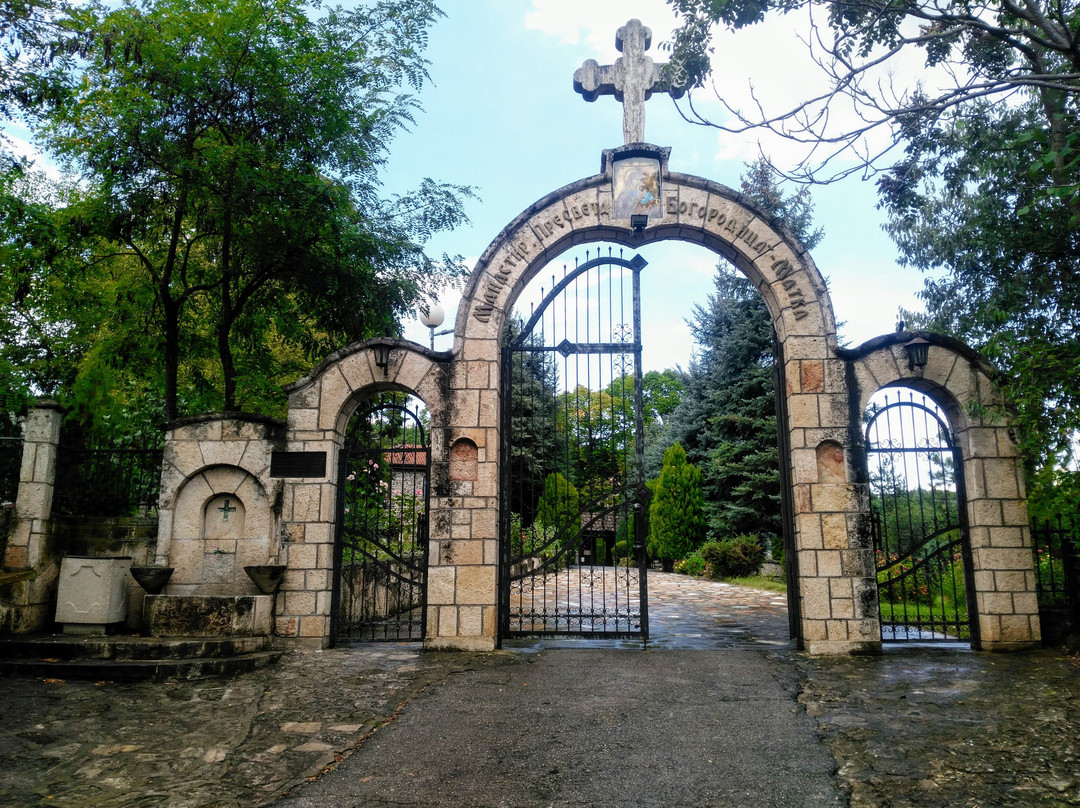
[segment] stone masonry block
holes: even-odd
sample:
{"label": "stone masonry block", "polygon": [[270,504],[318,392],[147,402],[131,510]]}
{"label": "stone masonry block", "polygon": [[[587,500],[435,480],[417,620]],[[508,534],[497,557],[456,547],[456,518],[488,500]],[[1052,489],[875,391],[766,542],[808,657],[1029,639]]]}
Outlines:
{"label": "stone masonry block", "polygon": [[304,570],[317,568],[318,552],[318,547],[315,545],[301,544],[291,544],[287,546],[288,566],[294,570]]}
{"label": "stone masonry block", "polygon": [[328,618],[324,616],[319,616],[301,616],[300,620],[299,637],[323,637],[329,635],[328,626]]}
{"label": "stone masonry block", "polygon": [[789,410],[789,421],[792,426],[798,428],[816,428],[820,426],[818,410],[818,395],[808,395],[800,394],[791,396],[788,400]]}
{"label": "stone masonry block", "polygon": [[458,611],[458,621],[457,632],[458,636],[482,636],[483,632],[483,612],[481,606],[461,606]]}
{"label": "stone masonry block", "polygon": [[1001,502],[1000,500],[979,500],[971,502],[971,516],[973,523],[984,525],[1001,525],[1003,521]]}
{"label": "stone masonry block", "polygon": [[496,568],[489,566],[458,566],[457,571],[457,584],[455,596],[456,603],[463,605],[494,605],[496,601]]}
{"label": "stone masonry block", "polygon": [[847,529],[847,517],[843,514],[824,514],[821,519],[823,544],[823,549],[838,550],[844,550],[851,546]]}
{"label": "stone masonry block", "polygon": [[1024,548],[977,548],[973,552],[976,569],[1000,571],[1015,570],[1023,571],[1032,568],[1031,550]]}
{"label": "stone masonry block", "polygon": [[846,484],[816,484],[811,486],[813,509],[819,513],[830,512],[848,512],[858,510],[858,494],[854,486]]}
{"label": "stone masonry block", "polygon": [[497,391],[492,389],[480,391],[480,396],[479,425],[490,428],[496,428],[499,424],[500,415],[499,396]]}
{"label": "stone masonry block", "polygon": [[830,606],[829,581],[823,578],[808,578],[804,576],[800,582],[800,590],[802,601],[802,614],[805,619],[812,620],[823,620],[831,617]]}
{"label": "stone masonry block", "polygon": [[1023,529],[1019,527],[1007,527],[1000,526],[989,528],[991,546],[998,547],[1024,547],[1028,545],[1025,539],[1025,533]]}
{"label": "stone masonry block", "polygon": [[800,364],[801,393],[824,393],[825,389],[824,380],[824,364],[821,360],[801,361]]}
{"label": "stone masonry block", "polygon": [[478,389],[491,389],[489,369],[493,367],[493,363],[477,361],[467,363],[467,387]]}
{"label": "stone masonry block", "polygon": [[411,390],[415,391],[419,389],[424,378],[432,370],[432,362],[427,357],[409,350],[394,351],[402,355],[401,362],[396,374],[396,382]]}
{"label": "stone masonry block", "polygon": [[849,639],[848,620],[838,619],[831,619],[826,622],[827,638],[832,641],[843,641]]}
{"label": "stone masonry block", "polygon": [[983,462],[988,497],[1002,499],[1017,499],[1021,495],[1017,481],[1017,465],[1015,461],[1007,459],[987,458]]}
{"label": "stone masonry block", "polygon": [[839,551],[823,550],[816,553],[817,559],[817,575],[824,577],[837,577],[841,575],[841,556]]}
{"label": "stone masonry block", "polygon": [[472,539],[495,539],[498,535],[496,512],[493,508],[472,512]]}
{"label": "stone masonry block", "polygon": [[453,604],[455,600],[456,566],[435,566],[428,569],[428,589],[427,593],[428,603],[432,605],[446,605]]}

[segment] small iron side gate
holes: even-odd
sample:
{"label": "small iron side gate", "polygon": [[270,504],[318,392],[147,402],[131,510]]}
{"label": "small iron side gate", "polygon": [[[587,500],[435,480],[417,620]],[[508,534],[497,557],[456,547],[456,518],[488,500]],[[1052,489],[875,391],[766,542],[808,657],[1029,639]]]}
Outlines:
{"label": "small iron side gate", "polygon": [[640,272],[648,263],[638,255],[626,260],[609,252],[564,271],[561,279],[554,278],[528,316],[510,320],[503,355],[503,500],[501,532],[500,637],[507,638],[534,635],[575,635],[595,637],[648,637],[647,580],[645,546],[648,491],[644,483],[644,440],[642,396]]}
{"label": "small iron side gate", "polygon": [[425,627],[427,578],[429,453],[426,433],[417,411],[408,409],[401,393],[383,393],[361,404],[349,423],[341,458],[332,632],[335,644],[354,642],[423,640]]}
{"label": "small iron side gate", "polygon": [[865,432],[870,486],[871,512],[883,642],[977,641],[974,602],[967,597],[973,589],[961,459],[949,429],[940,411],[926,396],[902,388],[870,409]]}

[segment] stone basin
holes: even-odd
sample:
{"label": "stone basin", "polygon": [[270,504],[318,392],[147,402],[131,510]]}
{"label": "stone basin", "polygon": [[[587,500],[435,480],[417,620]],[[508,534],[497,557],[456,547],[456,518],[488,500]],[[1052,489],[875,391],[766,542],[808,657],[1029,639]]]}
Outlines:
{"label": "stone basin", "polygon": [[143,565],[141,566],[131,566],[130,572],[135,581],[149,594],[156,595],[162,592],[175,568],[162,565]]}
{"label": "stone basin", "polygon": [[268,595],[274,594],[280,585],[286,569],[286,565],[274,564],[250,565],[244,567],[246,573],[261,593]]}

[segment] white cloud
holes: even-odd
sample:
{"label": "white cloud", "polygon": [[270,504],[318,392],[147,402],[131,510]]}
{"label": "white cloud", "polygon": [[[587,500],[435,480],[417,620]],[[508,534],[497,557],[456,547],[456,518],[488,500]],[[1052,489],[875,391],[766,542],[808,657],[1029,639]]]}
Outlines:
{"label": "white cloud", "polygon": [[589,54],[586,58],[609,58],[616,54],[615,35],[617,28],[635,17],[652,30],[654,50],[659,41],[669,37],[677,21],[675,14],[663,0],[558,0],[532,0],[532,9],[525,14],[525,28],[557,37],[560,43],[575,45],[584,43]]}

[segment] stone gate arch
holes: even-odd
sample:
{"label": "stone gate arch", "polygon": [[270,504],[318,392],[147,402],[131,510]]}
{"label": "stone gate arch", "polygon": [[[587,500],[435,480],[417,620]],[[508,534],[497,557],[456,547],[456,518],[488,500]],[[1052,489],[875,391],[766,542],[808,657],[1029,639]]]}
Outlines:
{"label": "stone gate arch", "polygon": [[[672,239],[698,243],[731,260],[759,289],[771,314],[781,353],[785,380],[789,442],[793,459],[793,490],[795,543],[800,574],[799,628],[805,647],[816,653],[873,649],[880,641],[876,613],[864,609],[858,593],[873,586],[868,547],[859,547],[856,532],[845,528],[865,506],[851,469],[853,442],[843,361],[837,355],[835,319],[825,282],[802,244],[729,188],[702,178],[668,171],[668,149],[634,144],[604,152],[602,173],[566,186],[538,201],[509,224],[484,253],[471,276],[458,311],[454,354],[467,364],[469,377],[490,379],[489,391],[456,390],[451,406],[452,432],[472,427],[484,432],[490,445],[498,445],[500,425],[495,385],[500,377],[500,347],[505,322],[524,286],[550,261],[572,245],[607,240],[632,246]],[[614,183],[621,166],[628,162],[648,169],[652,165],[659,180],[659,204],[652,215],[631,218],[617,216]],[[817,483],[816,446],[830,440],[842,449],[845,483]],[[823,520],[844,525],[845,546],[827,548],[822,544]],[[497,544],[495,513],[490,515],[488,531],[470,539]],[[490,452],[485,459],[488,478],[498,480],[498,455]],[[485,590],[495,597],[495,565],[485,574]],[[865,555],[853,564],[852,552]],[[490,641],[495,642],[493,614]]]}
{"label": "stone gate arch", "polygon": [[[864,400],[881,386],[917,375],[902,370],[899,337],[888,335],[853,351],[838,348],[834,314],[824,280],[803,245],[734,191],[715,182],[667,170],[668,149],[635,143],[605,152],[601,173],[566,186],[536,202],[513,220],[486,250],[469,278],[457,315],[453,351],[436,353],[413,343],[383,339],[356,344],[335,354],[289,388],[288,451],[325,456],[322,476],[285,481],[281,554],[289,568],[278,603],[277,633],[300,645],[325,645],[329,638],[336,478],[325,469],[336,469],[348,416],[366,389],[400,389],[422,398],[431,413],[431,470],[426,647],[489,651],[498,645],[498,607],[501,341],[506,320],[523,288],[546,264],[571,246],[605,240],[633,247],[670,238],[697,243],[732,261],[758,288],[771,315],[779,347],[781,434],[789,461],[779,469],[786,492],[797,595],[791,602],[800,644],[811,653],[875,652],[881,647],[861,417]],[[1019,648],[1038,642],[1038,621],[1018,462],[1004,423],[965,422],[961,433],[970,489],[976,585],[982,648]],[[957,412],[985,397],[964,390],[994,391],[991,374],[971,351],[937,340],[921,383],[951,391]],[[615,180],[626,163],[656,175],[656,204],[650,213],[628,216],[615,209]]]}
{"label": "stone gate arch", "polygon": [[[977,622],[977,639],[973,646],[989,650],[1022,649],[1039,643],[1041,636],[1023,470],[1008,418],[1009,407],[995,381],[996,370],[974,350],[959,340],[930,332],[898,332],[873,339],[855,349],[839,349],[837,353],[851,364],[849,384],[858,413],[862,413],[873,395],[883,388],[899,386],[911,388],[931,398],[945,413],[962,459]],[[926,366],[916,368],[909,360],[904,346],[915,337],[929,342]],[[861,439],[855,446],[858,456],[866,456]]]}

